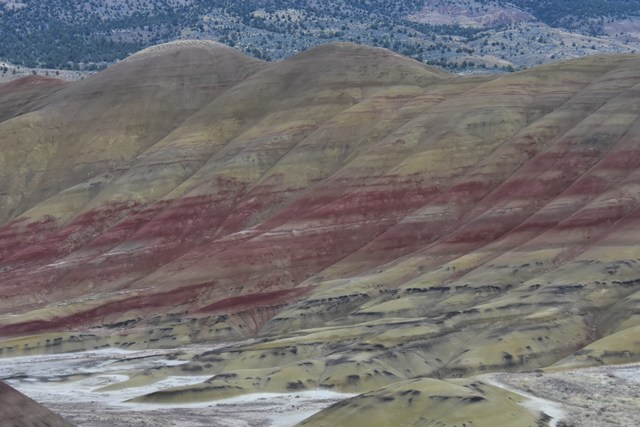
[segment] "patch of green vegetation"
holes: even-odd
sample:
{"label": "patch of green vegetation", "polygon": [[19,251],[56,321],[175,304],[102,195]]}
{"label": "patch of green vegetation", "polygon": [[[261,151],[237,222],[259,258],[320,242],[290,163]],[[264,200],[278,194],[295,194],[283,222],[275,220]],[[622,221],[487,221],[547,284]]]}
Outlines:
{"label": "patch of green vegetation", "polygon": [[[130,0],[126,2],[72,2],[54,0],[46,2],[34,1],[17,8],[0,3],[0,32],[3,42],[0,46],[0,58],[20,66],[78,70],[98,70],[148,46],[183,38],[208,39],[216,40],[263,60],[278,60],[315,46],[339,40],[387,48],[420,61],[456,72],[471,70],[494,69],[493,65],[467,58],[487,54],[473,42],[485,39],[507,27],[479,29],[457,25],[435,25],[407,20],[424,6],[423,0],[365,0],[318,0],[310,3],[302,0],[275,0],[238,2],[227,0],[177,1],[173,0]],[[640,15],[637,2],[630,0],[555,1],[513,0],[508,3],[526,10],[546,24],[589,35],[601,35],[606,21]],[[510,57],[506,52],[490,52],[513,64],[522,64],[521,58]],[[513,65],[503,63],[495,66],[495,71],[514,71]],[[478,0],[482,3],[495,3],[495,0]]]}

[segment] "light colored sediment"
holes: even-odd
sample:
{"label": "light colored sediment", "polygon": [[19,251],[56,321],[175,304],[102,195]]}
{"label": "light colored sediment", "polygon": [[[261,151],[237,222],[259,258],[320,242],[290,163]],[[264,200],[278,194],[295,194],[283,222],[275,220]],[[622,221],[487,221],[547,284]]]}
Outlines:
{"label": "light colored sediment", "polygon": [[[318,413],[307,425],[356,425],[356,418],[345,418],[344,412],[363,419],[360,410],[379,420],[391,415],[398,426],[407,426],[429,412],[430,420],[444,422],[473,421],[476,426],[489,425],[496,422],[495,410],[518,414],[512,421],[541,420],[551,426],[605,426],[636,425],[640,420],[640,364],[618,365],[589,368],[515,373],[486,374],[462,380],[419,379],[402,382],[356,397],[324,390],[299,391],[288,393],[255,393],[233,398],[161,404],[131,403],[131,398],[167,388],[199,383],[209,377],[185,373],[153,378],[152,372],[163,366],[170,368],[184,366],[190,356],[212,350],[204,346],[192,346],[178,349],[138,351],[106,350],[68,354],[1,359],[0,374],[9,384],[80,426],[132,426],[164,420],[165,425],[290,427]],[[147,372],[150,380],[145,383],[126,383],[132,372]],[[347,402],[354,402],[359,411],[353,412]],[[336,410],[329,406],[342,401]]]}
{"label": "light colored sediment", "polygon": [[[622,426],[634,426],[640,424],[640,364],[615,365],[576,369],[541,371],[531,373],[509,374],[495,374],[491,375],[496,384],[503,385],[524,394],[533,394],[536,398],[533,403],[543,401],[539,409],[556,411],[560,409],[564,414],[558,413],[559,419],[555,418],[558,426],[570,427],[589,426],[607,427]],[[546,405],[545,401],[552,401],[551,406]]]}
{"label": "light colored sediment", "polygon": [[[12,358],[5,358],[0,361],[0,377],[20,390],[77,425],[91,427],[119,425],[123,427],[145,425],[191,426],[260,427],[289,427],[337,401],[350,396],[325,390],[304,391],[292,393],[256,393],[233,398],[212,401],[186,402],[179,404],[143,404],[127,402],[131,398],[169,387],[184,386],[206,380],[209,376],[188,375],[160,376],[154,377],[151,372],[161,366],[179,366],[187,362],[180,359],[186,355],[211,350],[216,347],[189,346],[181,349],[133,351],[110,349],[86,352]],[[147,382],[130,383],[123,387],[131,373],[143,370],[150,374]]]}
{"label": "light colored sediment", "polygon": [[[313,416],[301,424],[310,426],[367,425],[367,419],[385,420],[390,417],[388,423],[380,425],[417,426],[467,425],[472,426],[519,425],[533,425],[565,427],[592,426],[596,427],[634,426],[640,424],[640,364],[628,364],[547,372],[483,374],[466,380],[426,381],[415,380],[373,391],[330,407]],[[393,392],[410,385],[416,397],[424,393],[449,397],[444,402],[433,407],[417,407],[399,397],[412,395]],[[451,391],[452,384],[465,385],[466,390],[460,386],[456,393],[447,394],[447,390]],[[477,402],[469,404],[468,396],[469,392],[476,396]],[[509,414],[520,414],[513,420],[506,420]],[[514,408],[528,412],[533,421]],[[487,416],[486,411],[495,411],[494,415]]]}
{"label": "light colored sediment", "polygon": [[[549,427],[557,427],[558,422],[567,418],[567,413],[562,404],[558,402],[552,401],[541,397],[524,390],[513,387],[508,384],[503,377],[498,377],[497,374],[487,374],[489,375],[479,377],[492,385],[520,395],[526,398],[521,404],[524,407],[536,413],[542,413],[548,415],[550,418],[548,422]],[[498,378],[502,378],[502,381],[496,379]]]}

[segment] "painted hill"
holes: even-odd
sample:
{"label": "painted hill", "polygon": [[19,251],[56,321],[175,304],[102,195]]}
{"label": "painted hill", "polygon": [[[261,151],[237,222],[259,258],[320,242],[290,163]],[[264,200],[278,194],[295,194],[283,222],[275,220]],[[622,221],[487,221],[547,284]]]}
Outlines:
{"label": "painted hill", "polygon": [[[135,398],[143,402],[207,400],[257,391],[290,391],[320,387],[349,393],[382,388],[384,396],[416,389],[428,396],[439,385],[415,378],[454,378],[492,371],[515,371],[640,361],[640,207],[640,56],[599,56],[551,65],[503,76],[465,77],[450,75],[382,49],[340,43],[315,48],[278,63],[266,64],[215,43],[178,43],[150,49],[98,74],[77,83],[0,86],[0,284],[0,349],[4,355],[89,349],[109,345],[140,348],[237,340],[231,348],[191,354],[187,364],[132,374],[121,387],[191,371],[211,377],[199,385],[164,390]],[[469,382],[450,380],[445,387],[458,401],[478,402]],[[493,407],[506,407],[508,398],[487,387]]]}

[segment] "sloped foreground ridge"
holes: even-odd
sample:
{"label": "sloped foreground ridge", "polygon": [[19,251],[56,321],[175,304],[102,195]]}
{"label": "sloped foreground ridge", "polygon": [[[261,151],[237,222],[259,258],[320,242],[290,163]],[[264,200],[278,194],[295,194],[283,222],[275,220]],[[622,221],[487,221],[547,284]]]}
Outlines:
{"label": "sloped foreground ridge", "polygon": [[594,56],[501,76],[467,77],[447,74],[386,50],[342,43],[317,47],[278,63],[263,63],[217,43],[182,42],[147,50],[81,82],[63,83],[25,79],[0,88],[0,352],[5,356],[117,346],[127,348],[171,347],[193,343],[234,342],[233,346],[194,355],[185,366],[163,368],[166,375],[192,371],[211,378],[195,386],[167,389],[133,399],[142,402],[202,401],[258,391],[286,391],[322,388],[358,394],[394,384],[384,395],[407,400],[416,389],[424,401],[444,387],[467,404],[486,408],[471,380],[450,380],[482,372],[536,370],[640,361],[640,56]]}
{"label": "sloped foreground ridge", "polygon": [[73,427],[73,425],[64,419],[38,404],[6,384],[0,381],[0,425],[8,427],[35,427],[39,426],[62,427]]}

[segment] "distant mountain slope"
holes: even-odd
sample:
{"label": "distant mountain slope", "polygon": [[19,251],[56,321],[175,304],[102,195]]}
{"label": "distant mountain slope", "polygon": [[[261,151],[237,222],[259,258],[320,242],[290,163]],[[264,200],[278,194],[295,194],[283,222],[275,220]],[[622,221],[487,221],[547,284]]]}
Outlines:
{"label": "distant mountain slope", "polygon": [[387,48],[427,63],[453,71],[479,72],[511,70],[564,59],[600,53],[632,53],[640,48],[640,8],[634,0],[547,1],[515,0],[509,2],[493,0],[369,0],[365,2],[349,0],[270,0],[237,2],[226,0],[139,0],[77,3],[57,0],[0,1],[0,33],[3,37],[0,58],[15,65],[0,68],[4,76],[19,72],[18,67],[57,69],[95,71],[147,46],[179,39],[191,38],[216,40],[235,47],[252,56],[268,60],[280,60],[312,47],[331,42],[347,41]]}
{"label": "distant mountain slope", "polygon": [[[421,377],[465,377],[479,372],[579,366],[640,360],[639,186],[640,168],[640,57],[633,55],[599,56],[555,64],[503,76],[465,77],[451,75],[384,49],[341,43],[318,47],[277,63],[261,63],[220,44],[177,43],[145,51],[84,81],[62,85],[46,84],[37,92],[27,83],[1,87],[0,162],[3,224],[0,233],[0,354],[78,350],[110,345],[139,348],[237,340],[231,348],[193,354],[185,365],[160,368],[153,374],[168,376],[193,371],[211,377],[201,384],[137,397],[135,401],[160,402],[215,399],[255,391],[285,391],[319,387],[348,392],[362,392]],[[472,385],[455,381],[447,386],[455,398],[476,400]],[[147,381],[141,372],[131,372],[131,385]],[[503,394],[496,394],[492,404],[509,405]],[[15,104],[15,92],[23,90],[26,102]],[[431,394],[433,382],[418,385]],[[398,394],[411,383],[398,383]]]}

